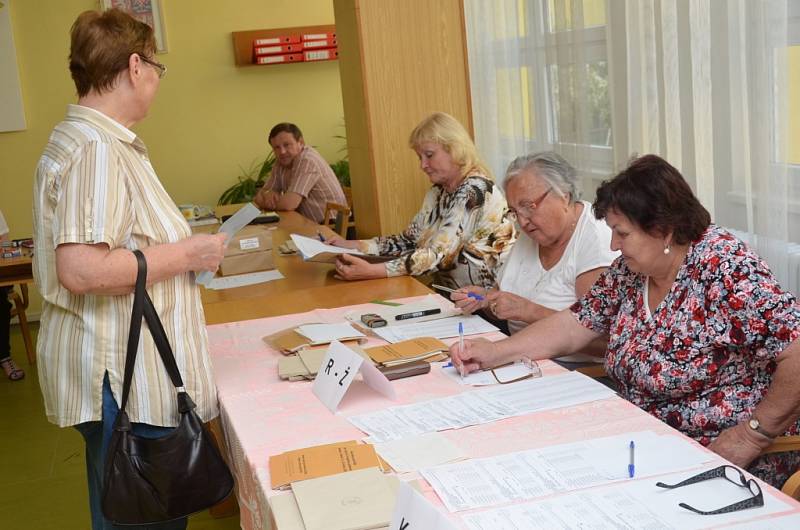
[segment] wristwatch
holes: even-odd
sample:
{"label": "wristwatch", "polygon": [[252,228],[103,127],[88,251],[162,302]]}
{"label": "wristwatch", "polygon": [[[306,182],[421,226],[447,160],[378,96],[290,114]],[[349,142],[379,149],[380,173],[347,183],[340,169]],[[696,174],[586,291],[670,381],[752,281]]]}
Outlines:
{"label": "wristwatch", "polygon": [[774,436],[765,431],[761,425],[758,419],[751,417],[748,421],[749,428],[758,433],[773,440]]}

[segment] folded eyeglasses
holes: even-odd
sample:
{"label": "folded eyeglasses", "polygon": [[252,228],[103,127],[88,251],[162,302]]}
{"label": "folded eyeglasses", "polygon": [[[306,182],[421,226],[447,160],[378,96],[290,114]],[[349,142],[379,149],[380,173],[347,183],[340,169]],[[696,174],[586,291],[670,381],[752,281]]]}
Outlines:
{"label": "folded eyeglasses", "polygon": [[[498,366],[489,370],[496,381],[500,384],[509,384],[531,378],[541,377],[542,373],[537,362],[524,357],[519,362],[519,364],[512,362]],[[515,377],[510,377],[504,374],[504,368],[509,368],[514,366],[515,370],[514,369]],[[515,375],[519,373],[518,369],[520,365],[524,367],[526,372],[522,375]]]}
{"label": "folded eyeglasses", "polygon": [[706,511],[695,508],[685,503],[679,503],[680,507],[702,515],[712,515],[728,513],[756,507],[760,507],[764,505],[763,493],[757,482],[753,479],[747,479],[741,470],[731,465],[722,465],[722,466],[703,472],[673,485],[669,485],[662,482],[656,483],[656,486],[668,489],[673,489],[700,482],[717,478],[723,478],[734,484],[748,489],[751,493],[752,497],[715,510]]}

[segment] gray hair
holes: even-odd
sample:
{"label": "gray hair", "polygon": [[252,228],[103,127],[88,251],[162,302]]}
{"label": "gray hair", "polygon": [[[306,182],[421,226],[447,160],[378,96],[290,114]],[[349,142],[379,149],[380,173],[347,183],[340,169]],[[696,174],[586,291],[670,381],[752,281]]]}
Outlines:
{"label": "gray hair", "polygon": [[569,198],[570,204],[578,201],[580,197],[579,181],[576,170],[560,155],[552,151],[547,151],[533,154],[519,156],[512,161],[506,171],[506,175],[502,185],[506,192],[508,184],[524,172],[532,172],[545,181],[558,195]]}

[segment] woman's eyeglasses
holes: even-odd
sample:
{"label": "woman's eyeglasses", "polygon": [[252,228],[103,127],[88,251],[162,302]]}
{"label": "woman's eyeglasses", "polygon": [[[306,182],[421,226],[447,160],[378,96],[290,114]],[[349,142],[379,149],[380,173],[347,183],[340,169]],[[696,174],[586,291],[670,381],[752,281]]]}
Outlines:
{"label": "woman's eyeglasses", "polygon": [[167,71],[167,67],[163,64],[152,60],[147,58],[140,54],[140,59],[144,62],[154,67],[158,71],[158,75],[159,79],[163,78]]}
{"label": "woman's eyeglasses", "polygon": [[763,493],[757,482],[753,479],[746,479],[743,472],[739,469],[730,465],[725,465],[703,472],[673,485],[669,485],[662,482],[656,483],[656,486],[668,489],[673,489],[700,482],[717,478],[724,478],[734,484],[748,489],[753,497],[722,507],[718,509],[707,511],[695,508],[685,503],[679,503],[680,507],[702,515],[712,515],[728,513],[756,507],[760,507],[764,505]]}
{"label": "woman's eyeglasses", "polygon": [[506,214],[507,218],[513,222],[516,222],[520,216],[527,218],[531,217],[536,209],[538,209],[543,201],[552,190],[551,186],[539,197],[532,201],[521,203],[518,209],[509,208]]}
{"label": "woman's eyeglasses", "polygon": [[532,378],[541,377],[542,373],[540,368],[536,362],[527,358],[523,358],[517,363],[512,362],[490,369],[493,377],[500,384],[508,384]]}

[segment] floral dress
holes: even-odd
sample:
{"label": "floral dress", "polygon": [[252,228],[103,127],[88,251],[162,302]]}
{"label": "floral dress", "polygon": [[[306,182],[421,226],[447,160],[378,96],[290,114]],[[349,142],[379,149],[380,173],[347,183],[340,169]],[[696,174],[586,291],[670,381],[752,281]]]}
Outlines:
{"label": "floral dress", "polygon": [[385,263],[388,276],[417,275],[434,272],[438,283],[454,288],[475,285],[491,288],[495,283],[495,275],[515,241],[514,225],[505,218],[507,207],[505,199],[493,181],[479,174],[466,177],[455,191],[447,192],[441,185],[434,185],[427,193],[421,209],[403,233],[367,240],[367,253],[394,256],[399,258]]}
{"label": "floral dress", "polygon": [[[646,302],[647,277],[628,270],[623,257],[618,258],[585,296],[570,308],[578,322],[596,332],[610,334],[605,368],[626,399],[704,445],[708,445],[725,429],[750,418],[751,413],[768,391],[776,366],[776,357],[800,336],[800,308],[792,295],[782,290],[764,262],[741,241],[721,228],[711,225],[698,241],[693,242],[669,292],[651,315]],[[752,463],[748,471],[779,487],[800,465],[800,451],[764,455]],[[800,434],[799,422],[791,426],[786,434]]]}

